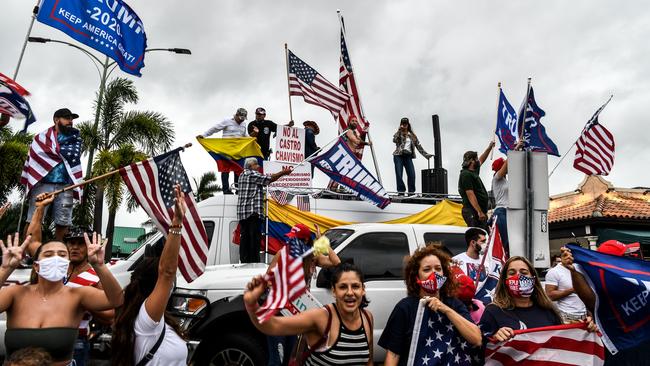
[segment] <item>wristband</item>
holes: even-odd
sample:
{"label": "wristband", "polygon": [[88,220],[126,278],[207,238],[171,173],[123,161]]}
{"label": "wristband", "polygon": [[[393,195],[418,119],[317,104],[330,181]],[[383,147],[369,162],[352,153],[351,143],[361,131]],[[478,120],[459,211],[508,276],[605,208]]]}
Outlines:
{"label": "wristband", "polygon": [[172,225],[168,228],[173,229],[182,229],[182,224],[177,224],[179,225]]}
{"label": "wristband", "polygon": [[175,230],[171,228],[170,228],[168,232],[169,234],[180,235],[181,235],[181,230],[179,229]]}

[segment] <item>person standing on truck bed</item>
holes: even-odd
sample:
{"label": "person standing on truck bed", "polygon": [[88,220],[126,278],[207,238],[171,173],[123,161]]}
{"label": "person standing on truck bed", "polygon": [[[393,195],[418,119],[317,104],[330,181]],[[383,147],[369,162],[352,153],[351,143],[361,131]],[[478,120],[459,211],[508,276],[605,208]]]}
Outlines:
{"label": "person standing on truck bed", "polygon": [[[275,138],[277,131],[277,125],[274,121],[266,120],[266,110],[262,107],[258,107],[255,112],[255,119],[248,124],[248,134],[252,137],[256,137],[258,144],[261,148],[264,159],[268,161],[271,153],[270,142],[271,132]],[[291,121],[285,126],[293,127],[294,123],[295,122]]]}
{"label": "person standing on truck bed", "polygon": [[270,335],[288,335],[305,334],[309,347],[307,354],[300,355],[304,360],[301,364],[306,366],[323,365],[356,365],[361,366],[372,365],[373,331],[373,316],[369,311],[364,309],[367,305],[363,274],[357,267],[347,263],[341,263],[335,270],[332,276],[332,292],[335,299],[334,303],[326,305],[322,308],[312,309],[289,317],[273,316],[263,323],[259,323],[256,314],[259,299],[266,289],[268,284],[261,275],[254,277],[247,285],[244,294],[244,303],[250,319],[254,326],[263,333]]}
{"label": "person standing on truck bed", "polygon": [[[247,117],[247,110],[240,107],[232,118],[227,118],[210,128],[202,134],[195,137],[200,138],[205,138],[220,131],[223,131],[222,136],[223,138],[246,137],[247,135],[246,125],[244,123]],[[229,179],[229,175],[230,171],[221,172],[222,189],[224,194],[233,194],[230,188]],[[237,185],[239,176],[235,173],[234,181]]]}
{"label": "person standing on truck bed", "polygon": [[244,170],[240,176],[238,191],[237,216],[240,226],[240,246],[239,250],[241,263],[260,263],[261,224],[262,222],[264,203],[263,205],[264,196],[263,187],[292,172],[290,168],[285,168],[279,172],[271,175],[265,175],[259,172],[260,166],[257,159],[253,157],[245,159]]}
{"label": "person standing on truck bed", "polygon": [[462,169],[459,176],[458,187],[459,193],[462,199],[462,215],[468,227],[479,227],[487,230],[488,195],[484,185],[480,177],[480,168],[487,158],[488,155],[495,144],[492,140],[484,152],[479,157],[476,151],[466,151],[463,156]]}
{"label": "person standing on truck bed", "polygon": [[426,159],[430,159],[433,155],[426,152],[421,145],[417,137],[413,131],[408,118],[405,117],[401,119],[399,127],[393,137],[393,141],[396,145],[396,149],[393,153],[393,158],[395,170],[396,181],[398,194],[403,195],[406,189],[403,180],[403,173],[406,169],[408,191],[408,195],[415,195],[416,175],[413,161],[416,157],[416,148]]}

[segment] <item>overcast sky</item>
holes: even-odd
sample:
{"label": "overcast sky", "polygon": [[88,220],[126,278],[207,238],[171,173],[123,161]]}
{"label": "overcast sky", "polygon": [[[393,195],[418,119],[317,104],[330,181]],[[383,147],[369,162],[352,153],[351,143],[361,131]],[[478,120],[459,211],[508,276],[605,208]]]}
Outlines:
{"label": "overcast sky", "polygon": [[[644,1],[429,1],[201,1],[126,1],[144,22],[149,47],[179,47],[192,49],[191,56],[160,52],[147,53],[141,79],[116,70],[111,76],[134,78],[141,101],[128,109],[159,111],[174,122],[177,145],[195,141],[193,137],[244,106],[252,117],[255,107],[265,106],[268,118],[280,124],[289,120],[284,43],[296,54],[335,84],[338,79],[339,55],[339,24],[336,11],[340,7],[345,17],[349,48],[364,109],[370,124],[385,189],[395,191],[392,138],[401,117],[408,116],[426,151],[433,153],[431,114],[440,115],[443,165],[448,171],[450,193],[455,193],[463,151],[484,149],[492,137],[496,118],[497,82],[501,82],[510,103],[518,109],[526,90],[526,79],[532,76],[537,102],[547,113],[542,123],[562,154],[567,152],[594,111],[613,93],[614,98],[599,119],[616,137],[615,165],[608,179],[617,187],[649,186],[647,168],[650,164],[650,148],[647,143],[647,109],[650,98],[650,48],[647,40],[650,33],[650,9]],[[34,134],[50,126],[53,111],[67,106],[86,120],[94,119],[93,100],[100,78],[89,59],[79,51],[60,44],[29,44],[17,80],[33,94],[28,99],[39,121],[29,128]],[[13,75],[31,15],[34,0],[2,0],[0,30],[0,72]],[[337,136],[331,114],[296,97],[292,99],[294,121],[315,120],[322,126],[318,141],[321,145]],[[573,149],[550,179],[550,194],[575,190],[584,175],[572,168]],[[217,166],[198,143],[181,155],[189,177],[197,177]],[[36,21],[31,35],[75,42],[63,33]],[[142,211],[134,216],[124,213],[117,216],[118,226],[145,220]],[[426,168],[426,159],[419,156],[415,161],[420,191],[420,169]],[[363,163],[373,172],[371,154],[366,153]],[[481,174],[488,187],[491,173],[484,168]],[[549,172],[560,159],[549,156]],[[21,122],[12,121],[11,127],[18,129]]]}

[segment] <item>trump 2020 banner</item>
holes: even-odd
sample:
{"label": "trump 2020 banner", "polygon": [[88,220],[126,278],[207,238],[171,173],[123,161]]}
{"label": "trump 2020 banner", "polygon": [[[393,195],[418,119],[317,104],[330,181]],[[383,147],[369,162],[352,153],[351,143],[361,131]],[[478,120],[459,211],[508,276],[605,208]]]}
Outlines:
{"label": "trump 2020 banner", "polygon": [[115,61],[124,72],[141,77],[140,69],[144,66],[144,55],[146,47],[146,36],[142,22],[135,12],[122,0],[42,0],[37,18],[39,22],[58,29],[78,41],[104,54]]}
{"label": "trump 2020 banner", "polygon": [[391,202],[384,188],[356,157],[345,142],[340,137],[338,142],[326,152],[314,158],[311,162],[334,181],[348,188],[358,195],[362,199],[369,201],[380,208],[384,208]]}
{"label": "trump 2020 banner", "polygon": [[650,340],[650,307],[649,303],[650,285],[650,263],[642,260],[616,256],[582,248],[575,245],[566,245],[572,252],[576,269],[584,275],[596,296],[595,318],[602,334],[603,342],[613,355],[620,351],[635,347]]}

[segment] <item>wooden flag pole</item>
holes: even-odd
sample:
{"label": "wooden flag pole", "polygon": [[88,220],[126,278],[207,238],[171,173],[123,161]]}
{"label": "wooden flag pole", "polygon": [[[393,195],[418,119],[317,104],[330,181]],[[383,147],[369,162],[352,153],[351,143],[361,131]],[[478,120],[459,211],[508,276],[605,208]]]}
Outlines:
{"label": "wooden flag pole", "polygon": [[[497,128],[499,116],[499,104],[501,89],[501,82],[498,82],[498,87],[497,106],[497,122],[495,125],[494,132],[492,136],[493,138],[492,140],[496,147],[496,138]],[[494,148],[495,147],[493,147],[490,154],[490,160],[493,160]]]}
{"label": "wooden flag pole", "polygon": [[[46,197],[55,196],[66,191],[74,189],[96,181],[100,180],[118,173],[121,168],[119,168],[101,175],[81,182],[73,185],[68,186],[56,191],[49,192]],[[192,147],[192,143],[187,143],[187,144],[179,148],[182,152],[186,148]]]}
{"label": "wooden flag pole", "polygon": [[284,44],[285,52],[285,58],[287,75],[287,79],[288,95],[289,103],[290,121],[293,121],[292,110],[291,98],[290,89],[290,78],[289,73],[290,75],[290,69],[288,53],[288,47],[287,43]]}

